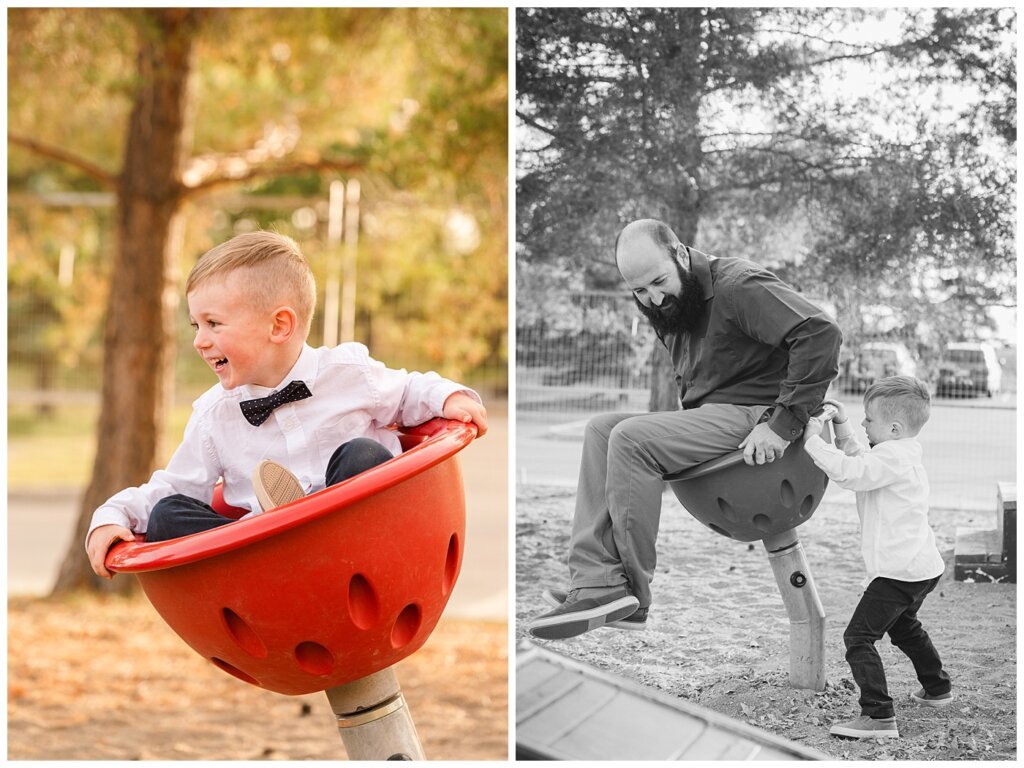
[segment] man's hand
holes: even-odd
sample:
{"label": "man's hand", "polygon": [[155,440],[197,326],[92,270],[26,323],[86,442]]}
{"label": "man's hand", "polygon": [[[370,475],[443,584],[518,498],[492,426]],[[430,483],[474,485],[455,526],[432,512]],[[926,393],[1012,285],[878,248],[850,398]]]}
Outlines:
{"label": "man's hand", "polygon": [[443,416],[448,419],[457,421],[474,423],[478,428],[477,437],[482,437],[487,431],[487,415],[484,406],[464,392],[457,392],[450,395],[446,400],[443,406]]}
{"label": "man's hand", "polygon": [[824,420],[820,417],[811,417],[804,429],[803,438],[805,443],[811,436],[818,436],[822,433],[824,426]]}
{"label": "man's hand", "polygon": [[765,422],[756,426],[738,447],[744,449],[744,460],[748,465],[770,463],[777,458],[781,458],[790,443],[777,434]]}
{"label": "man's hand", "polygon": [[89,537],[86,548],[91,566],[96,574],[107,579],[112,579],[114,574],[105,568],[105,557],[111,546],[118,540],[135,541],[135,535],[128,529],[122,526],[114,524],[107,524],[94,529]]}

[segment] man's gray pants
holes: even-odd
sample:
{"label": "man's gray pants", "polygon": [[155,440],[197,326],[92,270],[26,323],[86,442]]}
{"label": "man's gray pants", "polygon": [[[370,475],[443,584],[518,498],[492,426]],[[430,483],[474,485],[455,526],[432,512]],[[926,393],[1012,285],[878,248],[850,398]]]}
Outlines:
{"label": "man's gray pants", "polygon": [[708,404],[694,409],[643,414],[613,413],[598,415],[588,422],[585,435],[568,562],[571,588],[627,585],[643,609],[651,604],[650,586],[656,566],[656,546],[664,486],[663,475],[677,473],[737,449],[770,406],[739,406],[724,404]]}

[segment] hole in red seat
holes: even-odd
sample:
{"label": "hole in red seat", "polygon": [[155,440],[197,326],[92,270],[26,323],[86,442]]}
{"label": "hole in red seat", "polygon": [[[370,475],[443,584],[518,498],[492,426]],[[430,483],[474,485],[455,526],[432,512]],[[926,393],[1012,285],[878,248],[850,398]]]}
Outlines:
{"label": "hole in red seat", "polygon": [[768,532],[772,526],[772,522],[769,516],[762,514],[756,514],[752,519],[753,524],[757,529]]}
{"label": "hole in red seat", "polygon": [[391,643],[394,648],[401,648],[411,642],[420,626],[422,616],[419,607],[414,604],[408,604],[401,612],[395,622],[391,635]]}
{"label": "hole in red seat", "polygon": [[714,524],[707,524],[711,529],[724,536],[732,538],[730,533],[724,529]]}
{"label": "hole in red seat", "polygon": [[223,608],[222,612],[228,631],[240,648],[251,656],[261,659],[267,656],[266,647],[255,631],[237,614],[229,608]]}
{"label": "hole in red seat", "polygon": [[311,641],[306,641],[299,644],[295,650],[295,656],[299,667],[310,674],[317,675],[325,675],[330,673],[334,666],[334,657],[326,647]]}
{"label": "hole in red seat", "polygon": [[211,657],[210,661],[216,666],[222,670],[243,681],[253,685],[260,686],[259,682],[254,678],[230,664],[216,657]]}
{"label": "hole in red seat", "polygon": [[807,495],[803,500],[801,504],[799,513],[801,517],[807,517],[815,510],[816,502],[814,495]]}
{"label": "hole in red seat", "polygon": [[369,629],[379,621],[379,601],[375,591],[367,578],[361,574],[356,573],[350,580],[348,596],[348,610],[353,622],[357,628],[365,630]]}
{"label": "hole in red seat", "polygon": [[442,595],[447,596],[453,587],[458,574],[459,556],[459,544],[457,534],[452,534],[449,541],[445,563],[442,584]]}
{"label": "hole in red seat", "polygon": [[732,506],[724,499],[720,497],[715,499],[722,514],[729,520],[735,520],[736,514]]}
{"label": "hole in red seat", "polygon": [[791,508],[795,506],[796,496],[793,486],[788,479],[783,479],[780,489],[780,499],[783,505],[787,508]]}

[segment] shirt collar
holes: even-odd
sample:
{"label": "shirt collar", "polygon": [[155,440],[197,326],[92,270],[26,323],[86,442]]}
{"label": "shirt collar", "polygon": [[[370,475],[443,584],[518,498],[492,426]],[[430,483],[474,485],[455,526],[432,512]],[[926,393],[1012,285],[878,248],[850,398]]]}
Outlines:
{"label": "shirt collar", "polygon": [[700,282],[703,292],[703,299],[706,301],[714,297],[714,288],[711,267],[711,262],[715,257],[703,253],[691,247],[683,245],[689,257],[691,271],[696,275]]}
{"label": "shirt collar", "polygon": [[714,297],[714,288],[711,262],[716,258],[685,245],[689,259],[691,272],[696,276],[702,289],[702,296],[705,308],[699,323],[692,333],[692,338],[702,338],[706,336],[710,320],[711,306],[711,301]]}
{"label": "shirt collar", "polygon": [[285,376],[276,388],[272,388],[251,384],[244,385],[238,389],[243,392],[243,397],[250,398],[267,396],[272,392],[285,386],[293,381],[299,380],[304,382],[312,392],[317,367],[317,362],[315,350],[307,344],[304,344],[299,356],[292,369]]}

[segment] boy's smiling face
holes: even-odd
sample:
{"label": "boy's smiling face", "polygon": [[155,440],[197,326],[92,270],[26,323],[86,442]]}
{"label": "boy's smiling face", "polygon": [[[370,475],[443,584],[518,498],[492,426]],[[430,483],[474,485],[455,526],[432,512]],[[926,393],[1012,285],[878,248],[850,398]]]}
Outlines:
{"label": "boy's smiling face", "polygon": [[224,276],[208,280],[195,287],[187,296],[191,324],[195,331],[194,347],[214,372],[225,390],[248,384],[276,387],[285,371],[281,373],[277,345],[271,341],[273,326],[272,313],[258,309],[243,286],[244,277],[237,272],[231,272]]}

